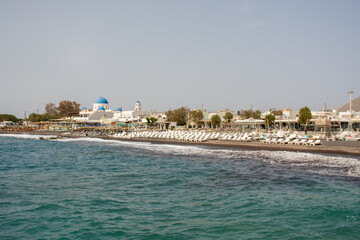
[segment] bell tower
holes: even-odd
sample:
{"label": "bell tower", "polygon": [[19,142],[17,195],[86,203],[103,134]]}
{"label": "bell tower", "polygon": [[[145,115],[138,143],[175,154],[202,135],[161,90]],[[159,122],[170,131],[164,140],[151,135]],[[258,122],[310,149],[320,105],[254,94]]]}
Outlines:
{"label": "bell tower", "polygon": [[140,101],[137,101],[135,104],[135,111],[141,111],[142,108],[141,105]]}

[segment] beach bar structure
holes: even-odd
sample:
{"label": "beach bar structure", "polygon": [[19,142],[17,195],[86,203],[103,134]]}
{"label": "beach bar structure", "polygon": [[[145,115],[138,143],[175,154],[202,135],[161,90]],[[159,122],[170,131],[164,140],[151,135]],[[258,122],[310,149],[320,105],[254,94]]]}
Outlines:
{"label": "beach bar structure", "polygon": [[37,122],[25,122],[25,125],[39,129],[54,130],[68,130],[74,128],[74,124],[76,124],[76,121],[71,120],[57,119],[53,119],[53,120]]}
{"label": "beach bar structure", "polygon": [[[237,130],[246,131],[251,131],[265,129],[265,120],[260,119],[256,119],[250,118],[251,119],[237,120],[230,126],[230,127]],[[231,124],[224,124],[225,127]]]}

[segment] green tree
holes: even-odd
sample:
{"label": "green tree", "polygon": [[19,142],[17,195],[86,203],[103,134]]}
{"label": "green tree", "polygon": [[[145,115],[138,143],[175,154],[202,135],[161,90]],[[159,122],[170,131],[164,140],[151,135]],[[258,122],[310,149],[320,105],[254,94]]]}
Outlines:
{"label": "green tree", "polygon": [[167,121],[174,122],[178,123],[177,124],[177,125],[182,126],[186,125],[186,123],[188,119],[189,112],[189,108],[185,107],[180,107],[180,108],[173,110],[169,110],[165,113],[167,117]]}
{"label": "green tree", "polygon": [[154,117],[148,117],[146,118],[147,122],[147,125],[151,127],[152,126],[156,123],[158,119]]}
{"label": "green tree", "polygon": [[299,114],[298,123],[301,124],[305,124],[305,131],[309,122],[312,117],[312,115],[311,110],[307,107],[306,106],[304,107],[299,110]]}
{"label": "green tree", "polygon": [[203,112],[200,110],[194,110],[190,111],[190,118],[194,123],[195,121],[196,127],[197,129],[198,127],[200,122],[203,118]]}
{"label": "green tree", "polygon": [[260,119],[261,117],[261,112],[260,110],[256,110],[254,111],[250,109],[246,110],[244,110],[238,111],[238,115],[245,119],[253,118],[256,119]]}
{"label": "green tree", "polygon": [[75,115],[79,113],[80,109],[80,104],[74,101],[69,101],[66,100],[59,102],[59,105],[57,109],[60,115],[60,116],[64,117],[65,116],[70,116],[70,117]]}
{"label": "green tree", "polygon": [[49,120],[53,118],[49,115],[45,113],[46,114],[41,114],[31,113],[29,116],[29,121],[34,122],[48,121]]}
{"label": "green tree", "polygon": [[0,114],[0,122],[5,121],[10,121],[14,123],[18,123],[20,120],[15,116],[11,114]]}
{"label": "green tree", "polygon": [[261,117],[261,111],[260,110],[256,110],[255,112],[254,110],[252,117],[255,119],[260,119]]}
{"label": "green tree", "polygon": [[221,120],[220,116],[216,114],[217,115],[213,115],[211,118],[211,123],[213,128],[217,128],[215,127],[220,126]]}
{"label": "green tree", "polygon": [[225,119],[227,123],[230,123],[234,116],[233,115],[231,112],[226,112],[224,116],[224,120]]}
{"label": "green tree", "polygon": [[275,120],[275,116],[272,114],[267,114],[265,117],[265,125],[266,123],[268,130],[270,126],[270,125],[274,124]]}

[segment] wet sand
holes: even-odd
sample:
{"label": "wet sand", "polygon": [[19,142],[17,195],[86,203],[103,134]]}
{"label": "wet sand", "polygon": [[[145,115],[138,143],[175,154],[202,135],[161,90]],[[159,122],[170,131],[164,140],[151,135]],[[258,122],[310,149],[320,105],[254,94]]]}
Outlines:
{"label": "wet sand", "polygon": [[[123,139],[115,138],[108,136],[102,136],[90,137],[88,138],[95,138],[108,139],[122,141],[145,142],[156,144],[169,144],[182,145],[205,146],[221,148],[225,148],[253,150],[283,151],[301,152],[320,153],[338,155],[347,155],[360,156],[360,141],[355,142],[339,141],[322,141],[322,145],[312,146],[295,145],[281,144],[270,144],[260,143],[259,141],[245,142],[236,142],[217,140],[212,140],[204,142],[192,142],[180,141],[176,140],[140,138],[132,139]],[[73,138],[79,138],[84,136],[69,135],[65,132],[43,131],[19,132],[10,132],[0,131],[0,134],[26,134],[49,135],[56,135],[64,137]]]}
{"label": "wet sand", "polygon": [[160,139],[148,139],[144,138],[130,139],[121,139],[109,137],[101,136],[98,138],[107,139],[113,139],[121,141],[149,142],[156,144],[165,144],[188,145],[195,145],[215,147],[222,148],[233,148],[251,150],[283,151],[302,152],[323,153],[327,154],[344,155],[351,155],[360,156],[360,142],[340,142],[343,144],[336,145],[337,142],[332,142],[330,146],[327,142],[323,141],[323,145],[311,146],[279,144],[270,144],[260,143],[259,141],[245,142],[233,142],[217,140],[212,140],[204,142],[190,142],[174,140]]}

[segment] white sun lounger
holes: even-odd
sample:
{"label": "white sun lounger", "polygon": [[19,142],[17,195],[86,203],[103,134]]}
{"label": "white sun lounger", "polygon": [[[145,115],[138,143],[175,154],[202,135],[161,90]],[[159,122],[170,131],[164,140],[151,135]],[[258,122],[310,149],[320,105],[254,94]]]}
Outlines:
{"label": "white sun lounger", "polygon": [[309,145],[313,146],[320,145],[322,144],[320,139],[318,140],[317,140]]}

